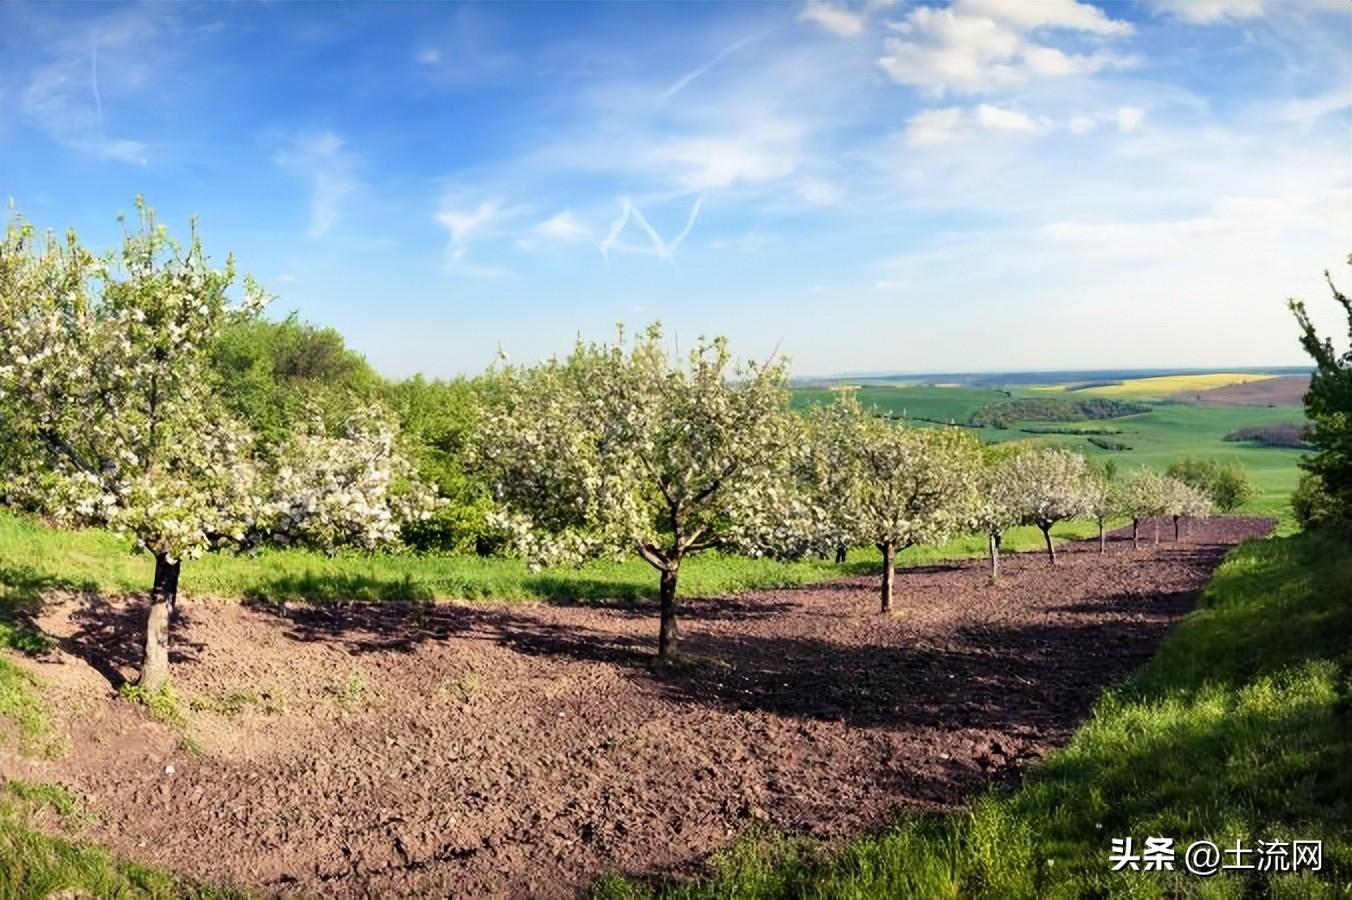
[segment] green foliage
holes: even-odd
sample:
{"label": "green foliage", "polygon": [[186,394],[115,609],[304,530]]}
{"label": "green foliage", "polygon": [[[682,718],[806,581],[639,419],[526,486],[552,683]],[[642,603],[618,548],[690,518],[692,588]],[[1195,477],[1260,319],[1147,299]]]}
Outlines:
{"label": "green foliage", "polygon": [[1334,299],[1347,314],[1349,346],[1341,355],[1336,351],[1331,339],[1321,339],[1302,302],[1292,299],[1289,304],[1301,328],[1301,344],[1317,365],[1305,397],[1306,414],[1311,423],[1307,438],[1317,451],[1302,463],[1303,468],[1318,476],[1328,503],[1322,522],[1342,528],[1352,528],[1352,300],[1340,292],[1326,273]]}
{"label": "green foliage", "polygon": [[1246,472],[1240,466],[1223,464],[1212,458],[1184,457],[1169,465],[1166,474],[1206,494],[1219,510],[1226,513],[1232,512],[1242,506],[1254,495],[1254,488]]}
{"label": "green foliage", "polygon": [[1316,472],[1306,472],[1301,478],[1298,485],[1291,498],[1291,507],[1297,521],[1303,529],[1308,530],[1328,525],[1334,522],[1335,513],[1332,499],[1326,490],[1321,477]]}
{"label": "green foliage", "polygon": [[968,423],[977,426],[1007,428],[1018,422],[1044,421],[1063,422],[1112,419],[1149,412],[1151,407],[1142,403],[1093,397],[1078,398],[1048,397],[1025,397],[1004,401],[983,407],[969,416]]}
{"label": "green foliage", "polygon": [[435,488],[443,502],[429,517],[407,523],[402,530],[403,541],[416,550],[445,552],[486,551],[495,546],[486,519],[493,506],[487,481],[467,467],[467,454],[482,405],[482,384],[467,380],[430,381],[418,376],[385,387],[385,401],[399,418],[403,448],[413,461],[420,481]]}
{"label": "green foliage", "polygon": [[[1218,571],[1199,608],[1174,631],[1155,660],[1124,686],[1105,695],[1068,746],[1050,755],[1018,788],[991,790],[958,814],[905,816],[879,834],[855,840],[837,849],[755,831],[714,859],[712,876],[694,883],[637,884],[612,874],[598,884],[597,897],[874,898],[1211,897],[1344,897],[1352,878],[1352,699],[1352,557],[1325,537],[1299,536],[1246,543]],[[1324,868],[1318,873],[1272,875],[1229,871],[1208,880],[1185,872],[1109,871],[1111,837],[1171,835],[1178,850],[1201,838],[1233,846],[1235,839],[1322,839]]]}
{"label": "green foliage", "polygon": [[337,331],[302,323],[294,313],[278,323],[258,318],[241,319],[227,324],[209,345],[211,367],[219,380],[219,392],[230,411],[238,418],[251,424],[264,446],[279,444],[296,425],[318,409],[330,425],[337,425],[358,406],[373,400],[382,381],[361,356],[348,349]]}

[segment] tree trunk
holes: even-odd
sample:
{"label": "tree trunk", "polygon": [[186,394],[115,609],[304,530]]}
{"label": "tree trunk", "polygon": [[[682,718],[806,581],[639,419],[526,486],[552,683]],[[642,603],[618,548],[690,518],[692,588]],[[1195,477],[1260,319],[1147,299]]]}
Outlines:
{"label": "tree trunk", "polygon": [[1174,541],[1178,543],[1180,536],[1180,517],[1176,516],[1173,519],[1175,535]]}
{"label": "tree trunk", "polygon": [[1098,521],[1098,532],[1100,549],[1100,553],[1104,554],[1106,550],[1105,523],[1101,517]]}
{"label": "tree trunk", "polygon": [[166,556],[157,554],[154,580],[147,619],[143,664],[138,684],[148,693],[157,693],[166,685],[169,675],[169,645],[170,627],[176,601],[180,569],[180,562],[170,562]]}
{"label": "tree trunk", "polygon": [[658,660],[668,660],[675,651],[679,635],[676,614],[676,598],[679,562],[672,562],[668,568],[661,569],[660,586],[661,620],[660,622]]}
{"label": "tree trunk", "polygon": [[844,564],[846,561],[848,548],[844,545],[839,545],[836,550],[835,561],[838,564]]}
{"label": "tree trunk", "polygon": [[895,545],[889,542],[878,545],[883,555],[883,571],[880,595],[881,603],[880,612],[885,613],[890,612],[892,607],[893,588],[895,572]]}
{"label": "tree trunk", "polygon": [[988,545],[990,564],[990,580],[993,585],[998,582],[999,574],[999,542],[997,537],[993,532],[988,535]]}
{"label": "tree trunk", "polygon": [[1132,522],[1132,532],[1133,548],[1139,548],[1139,520],[1133,517]]}
{"label": "tree trunk", "polygon": [[1050,526],[1039,526],[1043,533],[1051,565],[1056,566],[1056,555],[1054,545],[1050,535]]}
{"label": "tree trunk", "polygon": [[1158,517],[1153,520],[1154,532],[1153,544],[1158,545],[1160,537],[1159,523],[1159,519]]}

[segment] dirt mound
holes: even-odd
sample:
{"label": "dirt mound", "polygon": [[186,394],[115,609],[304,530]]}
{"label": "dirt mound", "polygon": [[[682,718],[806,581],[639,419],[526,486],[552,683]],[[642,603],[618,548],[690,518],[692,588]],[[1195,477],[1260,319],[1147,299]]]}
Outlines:
{"label": "dirt mound", "polygon": [[1302,406],[1304,394],[1309,390],[1310,375],[1274,377],[1227,385],[1203,391],[1193,391],[1176,394],[1173,398],[1182,402],[1229,406]]}
{"label": "dirt mound", "polygon": [[[25,777],[62,783],[77,793],[93,813],[84,835],[137,860],[264,891],[344,895],[570,896],[604,871],[694,873],[708,854],[754,822],[827,838],[881,824],[895,808],[946,808],[993,779],[1011,776],[1066,738],[1100,691],[1145,662],[1172,623],[1188,610],[1230,543],[1266,532],[1268,521],[1227,519],[1196,524],[1183,541],[1135,550],[1120,535],[1103,558],[1089,545],[1070,547],[1054,570],[1038,554],[1011,557],[1001,586],[989,587],[981,562],[905,570],[897,579],[898,616],[877,615],[874,579],[685,604],[682,649],[699,660],[670,672],[649,667],[656,626],[651,610],[527,604],[280,606],[185,601],[174,664],[188,719],[185,731],[147,721],[101,686],[99,696],[65,708],[72,749],[64,758],[23,762]],[[135,610],[87,596],[70,596],[49,609],[43,623],[77,652],[127,672],[134,656]],[[42,668],[85,666],[72,657]]]}

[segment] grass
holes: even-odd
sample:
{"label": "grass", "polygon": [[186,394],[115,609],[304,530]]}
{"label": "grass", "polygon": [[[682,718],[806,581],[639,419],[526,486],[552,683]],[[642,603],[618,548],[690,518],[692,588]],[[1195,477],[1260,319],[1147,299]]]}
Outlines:
{"label": "grass", "polygon": [[70,795],[58,786],[28,784],[12,781],[0,786],[0,900],[26,900],[32,898],[77,897],[158,898],[197,898],[201,900],[236,897],[237,893],[193,884],[145,866],[117,861],[101,848],[45,834],[33,828],[36,817],[50,812],[65,820],[84,815]]}
{"label": "grass", "polygon": [[[600,897],[866,898],[887,896],[928,898],[1211,897],[1344,897],[1352,895],[1352,548],[1329,537],[1298,535],[1245,543],[1219,568],[1198,609],[1179,625],[1150,664],[1122,687],[1105,694],[1067,747],[1052,754],[1019,788],[987,791],[960,814],[905,817],[885,830],[835,848],[761,832],[744,838],[715,859],[713,875],[700,883],[650,886],[611,876],[595,886]],[[1298,875],[1228,872],[1206,880],[1183,870],[1181,849],[1202,838],[1229,847],[1236,841],[1322,839],[1323,871]],[[1108,857],[1112,837],[1175,837],[1180,863],[1174,872],[1111,872]]]}
{"label": "grass", "polygon": [[[322,601],[485,599],[505,600],[626,601],[656,598],[658,575],[643,561],[602,562],[532,573],[520,560],[463,556],[427,556],[353,553],[334,556],[292,549],[267,551],[252,557],[213,555],[184,564],[181,587],[186,594],[227,598]],[[64,588],[115,594],[147,591],[152,579],[153,562],[146,554],[133,554],[129,541],[101,530],[56,530],[31,517],[0,511],[0,604],[0,626],[11,620],[15,632],[42,638],[23,618],[44,591]],[[856,550],[844,566],[821,560],[781,562],[708,553],[692,558],[681,568],[681,596],[693,598],[814,583],[877,570],[881,559],[875,550]],[[914,548],[898,556],[901,565],[910,565],[982,554],[986,548],[983,539],[967,537],[940,546]],[[1011,550],[1039,548],[1041,536],[1033,527],[1013,531],[1008,538]],[[1092,523],[1077,522],[1060,525],[1053,533],[1062,538],[1084,538],[1096,532]]]}

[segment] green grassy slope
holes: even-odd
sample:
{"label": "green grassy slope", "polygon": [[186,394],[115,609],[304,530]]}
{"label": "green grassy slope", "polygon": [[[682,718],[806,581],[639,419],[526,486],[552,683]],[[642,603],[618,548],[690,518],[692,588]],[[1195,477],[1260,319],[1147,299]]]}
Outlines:
{"label": "green grassy slope", "polygon": [[[271,550],[249,558],[214,554],[184,564],[181,586],[184,593],[225,598],[337,600],[376,600],[380,599],[629,600],[657,597],[656,572],[643,561],[601,562],[531,573],[521,560],[464,556],[427,556],[352,553],[333,556],[299,550]],[[147,554],[133,554],[127,540],[101,530],[56,530],[28,517],[0,510],[0,640],[16,609],[55,587],[118,593],[147,591],[151,582],[153,565]],[[857,550],[843,567],[819,559],[788,563],[708,553],[691,558],[682,568],[680,590],[683,597],[708,597],[748,590],[794,586],[876,571],[881,559],[875,550]],[[900,565],[979,555],[985,551],[984,540],[965,536],[938,547],[916,547],[899,556]],[[1012,550],[1037,549],[1042,539],[1034,527],[1011,531],[1008,544]],[[1053,533],[1060,538],[1086,538],[1096,532],[1093,523],[1076,522],[1059,524]]]}
{"label": "green grassy slope", "polygon": [[[829,852],[814,843],[761,836],[743,840],[718,858],[714,877],[696,884],[660,886],[655,892],[668,897],[970,898],[1121,897],[1343,897],[1352,895],[1352,548],[1326,538],[1300,535],[1245,543],[1219,568],[1198,609],[1173,632],[1154,661],[1124,686],[1105,695],[1068,747],[1055,753],[1017,789],[990,791],[960,815],[905,818],[887,830]],[[1182,869],[1182,849],[1201,838],[1223,846],[1267,840],[1322,839],[1323,871],[1302,875],[1230,872],[1205,880]],[[1111,872],[1108,857],[1112,837],[1175,837],[1179,864],[1174,872]],[[599,896],[632,897],[653,893],[649,887],[612,877],[596,886]]]}

